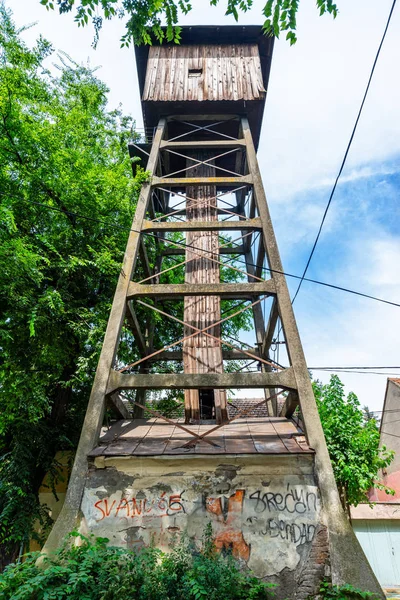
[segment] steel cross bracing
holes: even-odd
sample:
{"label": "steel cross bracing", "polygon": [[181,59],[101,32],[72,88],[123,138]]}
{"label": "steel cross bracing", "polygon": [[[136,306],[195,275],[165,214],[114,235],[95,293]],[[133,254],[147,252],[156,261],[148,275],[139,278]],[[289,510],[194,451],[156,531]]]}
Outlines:
{"label": "steel cross bracing", "polygon": [[[201,378],[205,387],[208,382],[215,389],[222,387],[264,387],[269,413],[276,416],[278,389],[290,390],[290,410],[282,413],[288,416],[297,406],[296,387],[291,367],[286,368],[284,377],[277,372],[283,370],[269,358],[269,347],[272,340],[277,303],[274,278],[262,279],[262,266],[266,255],[264,243],[260,242],[257,257],[260,267],[255,269],[252,247],[255,232],[263,233],[263,226],[257,202],[257,190],[252,178],[258,174],[250,167],[249,154],[252,148],[251,136],[245,119],[236,118],[238,125],[238,137],[229,136],[216,130],[226,119],[201,125],[185,121],[190,130],[178,136],[168,135],[174,119],[160,121],[155,134],[147,168],[151,173],[151,181],[143,187],[133,228],[143,233],[139,237],[133,232],[132,250],[121,272],[126,306],[122,311],[133,334],[141,357],[120,367],[116,370],[118,345],[124,318],[121,313],[115,318],[111,313],[109,326],[118,325],[117,331],[113,328],[112,362],[104,397],[112,402],[116,411],[126,418],[130,416],[119,396],[119,390],[136,388],[134,417],[142,417],[147,389],[192,387],[187,375],[179,373],[154,374],[157,361],[181,360],[182,352],[167,352],[190,338],[202,335],[221,343],[224,361],[249,358],[260,363],[261,373],[250,374],[241,370],[236,373],[203,373]],[[172,316],[156,305],[166,300],[197,295],[217,295],[222,298],[241,299],[250,303],[244,308],[201,329],[185,321]],[[191,257],[162,269],[163,258],[183,253],[187,245],[166,237],[167,233],[198,231],[236,232],[242,234],[219,245],[219,254],[229,253],[244,256],[246,270],[205,254],[201,248],[191,247]],[[248,283],[224,284],[171,284],[159,283],[162,276],[201,258],[246,276]],[[143,331],[135,310],[139,304],[190,329],[190,333],[160,349],[153,348],[153,330]],[[208,331],[247,310],[253,310],[257,346],[248,351],[212,334]],[[179,217],[187,212],[176,208],[185,202],[187,207],[203,207],[203,198],[193,198],[181,192],[182,187],[203,185],[207,182],[216,185],[216,195],[207,199],[217,201],[218,214],[224,216],[225,220],[188,222]],[[174,175],[186,173],[198,165],[212,165],[218,170],[228,174],[223,177],[199,178],[186,176],[178,179]],[[158,256],[154,266],[150,265],[144,241],[148,233],[153,234]],[[267,296],[274,297],[273,309],[266,328],[260,302]],[[202,161],[190,156],[191,150],[200,148],[216,149],[216,153]],[[135,272],[138,256],[145,277],[126,283],[126,274]],[[186,161],[182,169],[170,169],[170,157]],[[209,134],[214,139],[196,140],[186,138],[200,132]],[[223,168],[217,161],[234,158],[234,168]],[[111,347],[106,354],[108,330],[101,359],[110,355]],[[153,305],[140,301],[141,297],[152,298]],[[235,206],[227,201],[226,197],[235,199]],[[170,208],[171,196],[175,204]]]}
{"label": "steel cross bracing", "polygon": [[[196,376],[177,373],[150,373],[159,360],[182,360],[181,352],[167,352],[172,348],[181,346],[184,341],[202,334],[211,339],[218,340],[222,346],[224,359],[253,359],[261,365],[261,373],[202,373],[203,388],[209,382],[211,387],[261,387],[265,389],[269,415],[276,415],[278,389],[290,390],[290,411],[284,406],[283,415],[289,416],[297,405],[296,386],[291,367],[286,368],[284,377],[277,372],[283,370],[269,358],[269,349],[278,314],[274,276],[266,280],[262,276],[262,266],[266,255],[264,234],[259,244],[256,270],[252,247],[255,232],[264,233],[257,200],[258,191],[252,179],[259,174],[250,164],[254,148],[246,119],[235,118],[238,124],[237,138],[217,131],[218,126],[227,122],[226,118],[213,123],[211,118],[206,125],[198,125],[189,121],[180,121],[189,126],[189,131],[177,136],[169,135],[175,119],[163,120],[158,125],[147,168],[151,173],[151,181],[144,186],[133,228],[141,231],[142,235],[135,245],[139,245],[140,259],[145,276],[124,286],[127,321],[135,338],[141,357],[120,367],[115,372],[118,341],[113,349],[113,363],[104,396],[116,404],[115,408],[124,417],[129,416],[117,393],[124,389],[136,389],[135,416],[142,416],[145,399],[145,390],[172,387],[179,389],[192,386],[187,379],[197,380]],[[248,300],[249,305],[204,328],[197,328],[186,321],[177,318],[158,308],[156,304],[168,299],[179,300],[182,296],[215,295],[223,298]],[[245,259],[246,270],[204,254],[204,250],[191,246],[191,257],[162,269],[163,258],[184,252],[187,245],[165,237],[166,233],[198,231],[236,232],[242,234],[219,245],[219,253],[241,254]],[[225,284],[171,284],[159,283],[162,276],[201,258],[246,276],[248,283]],[[161,348],[153,349],[151,332],[143,332],[135,311],[135,304],[173,320],[188,328],[192,332]],[[250,352],[212,334],[208,331],[247,310],[253,310],[257,346]],[[207,199],[217,201],[218,214],[226,216],[226,220],[208,221],[187,221],[180,218],[187,210],[176,208],[185,202],[187,207],[202,207],[205,199],[193,198],[179,191],[187,186],[214,184],[218,193]],[[187,173],[197,166],[212,164],[214,168],[228,174],[223,177],[189,177]],[[154,268],[150,267],[143,241],[147,233],[151,233],[156,241],[158,257]],[[273,296],[272,312],[266,327],[261,306],[262,299]],[[216,153],[202,161],[190,156],[190,152],[201,148],[216,149]],[[130,273],[135,271],[138,252],[135,247],[129,266]],[[223,168],[217,161],[234,158],[234,168]],[[184,160],[182,168],[170,168],[170,158]],[[213,139],[187,140],[205,132]],[[154,305],[140,301],[141,297],[152,298]],[[226,196],[235,198],[235,206],[225,200]],[[180,173],[186,173],[186,177],[175,178]],[[171,196],[175,204],[170,208]],[[119,317],[118,322],[122,326],[123,320]],[[226,207],[218,206],[221,201]]]}

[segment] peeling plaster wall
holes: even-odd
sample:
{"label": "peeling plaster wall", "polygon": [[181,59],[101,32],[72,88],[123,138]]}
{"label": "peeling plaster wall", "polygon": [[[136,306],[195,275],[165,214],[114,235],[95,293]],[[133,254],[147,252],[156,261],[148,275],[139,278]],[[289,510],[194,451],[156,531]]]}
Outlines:
{"label": "peeling plaster wall", "polygon": [[154,539],[157,546],[167,550],[176,535],[184,531],[199,544],[207,521],[211,522],[217,549],[230,549],[237,558],[258,576],[279,583],[278,597],[305,598],[316,590],[320,579],[324,576],[328,555],[326,531],[322,524],[320,499],[313,472],[313,456],[185,457],[180,456],[165,458],[130,457],[96,458],[90,469],[81,508],[82,512],[81,531],[109,538],[112,545],[139,548]]}

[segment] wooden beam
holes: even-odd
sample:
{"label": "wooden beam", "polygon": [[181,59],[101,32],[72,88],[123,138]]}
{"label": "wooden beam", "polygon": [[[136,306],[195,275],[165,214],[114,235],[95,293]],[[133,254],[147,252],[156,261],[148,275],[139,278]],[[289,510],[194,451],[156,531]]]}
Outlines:
{"label": "wooden beam", "polygon": [[238,230],[242,231],[253,230],[262,230],[262,224],[260,218],[255,218],[250,220],[224,221],[196,221],[174,222],[161,222],[145,221],[143,224],[143,232],[156,232],[161,231],[165,232],[182,231],[223,231]]}
{"label": "wooden beam", "polygon": [[240,283],[228,284],[224,283],[216,284],[156,284],[152,285],[140,284],[133,282],[130,283],[127,297],[129,299],[140,296],[157,297],[164,298],[169,297],[173,298],[179,296],[212,295],[216,295],[228,298],[235,298],[252,299],[256,296],[263,295],[273,295],[275,292],[275,287],[272,280],[262,281],[264,282],[250,283]]}
{"label": "wooden beam", "polygon": [[297,389],[292,369],[291,367],[283,371],[275,373],[226,373],[178,374],[174,373],[164,374],[151,374],[147,375],[137,374],[125,374],[115,371],[111,371],[109,382],[108,393],[110,394],[122,389],[195,389],[204,388],[219,389],[242,388],[279,388],[291,390]]}

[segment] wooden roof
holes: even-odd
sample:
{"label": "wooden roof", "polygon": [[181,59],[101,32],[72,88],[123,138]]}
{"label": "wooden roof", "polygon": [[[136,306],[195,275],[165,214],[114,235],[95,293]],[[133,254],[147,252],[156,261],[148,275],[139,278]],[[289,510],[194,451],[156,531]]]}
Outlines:
{"label": "wooden roof", "polygon": [[254,100],[263,98],[265,92],[262,75],[258,44],[228,44],[224,45],[204,44],[198,45],[152,46],[149,52],[144,90],[142,101],[223,101]]}
{"label": "wooden roof", "polygon": [[[292,421],[282,417],[257,418],[239,418],[232,423],[221,427],[207,437],[215,446],[202,441],[191,447],[182,446],[195,438],[178,427],[184,424],[183,419],[177,419],[174,424],[156,418],[125,421],[118,421],[100,438],[99,445],[91,452],[89,456],[145,456],[191,454],[196,455],[211,454],[286,454],[313,453],[306,441],[303,433],[296,427]],[[203,423],[199,425],[186,425],[186,427],[199,435],[215,427],[215,423]]]}
{"label": "wooden roof", "polygon": [[[261,26],[235,26],[182,26],[180,45],[164,42],[161,46],[154,38],[152,46],[147,45],[135,46],[135,52],[144,123],[147,132],[156,127],[160,117],[179,115],[244,115],[248,117],[254,142],[257,149],[259,139],[266,96],[265,90],[267,90],[272,56],[274,39],[265,35]],[[243,57],[242,66],[250,64],[256,72],[245,76],[246,90],[240,92],[239,83],[232,87],[237,89],[226,95],[229,99],[221,99],[220,85],[218,81],[218,98],[214,97],[214,91],[209,95],[207,83],[207,98],[204,94],[205,85],[191,82],[192,101],[183,100],[185,92],[179,91],[179,87],[172,90],[170,78],[167,87],[168,93],[161,102],[155,95],[150,97],[145,89],[148,60],[159,52],[167,55],[174,52],[188,52],[177,50],[181,47],[207,47],[214,52],[222,52],[222,48],[235,46],[235,57],[237,52],[247,53],[249,47],[254,49],[249,52],[255,53],[256,46],[259,58],[259,68],[255,55],[251,60],[247,57]],[[160,78],[164,77],[163,81],[167,82],[166,75],[162,75],[162,64],[167,62],[162,61],[156,70]],[[193,91],[203,89],[203,100],[199,92],[198,99],[193,98]],[[187,81],[186,99],[189,99],[189,81]],[[232,76],[233,55],[229,58]],[[166,92],[160,86],[158,94]],[[228,69],[226,71],[226,82],[229,81]],[[251,94],[248,85],[249,79],[251,83]],[[177,99],[171,100],[171,95]]]}

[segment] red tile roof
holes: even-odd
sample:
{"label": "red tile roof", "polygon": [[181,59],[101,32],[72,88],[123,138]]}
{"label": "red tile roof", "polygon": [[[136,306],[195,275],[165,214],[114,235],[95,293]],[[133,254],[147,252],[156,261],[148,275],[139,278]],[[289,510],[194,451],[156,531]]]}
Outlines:
{"label": "red tile roof", "polygon": [[[246,417],[268,417],[268,410],[265,400],[263,404],[260,404],[263,400],[263,398],[234,398],[228,402],[228,408],[229,418],[233,418],[240,411],[249,410],[249,412],[246,412]],[[259,407],[255,405],[259,404]]]}

